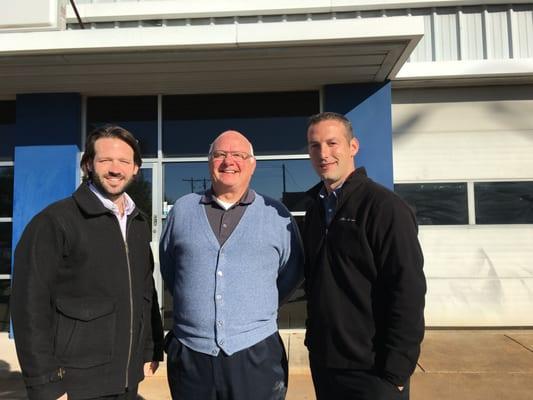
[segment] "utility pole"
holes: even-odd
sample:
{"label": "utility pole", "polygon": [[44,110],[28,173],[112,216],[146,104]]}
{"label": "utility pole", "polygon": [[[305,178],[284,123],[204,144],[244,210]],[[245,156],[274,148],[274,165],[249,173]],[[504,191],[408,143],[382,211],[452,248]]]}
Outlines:
{"label": "utility pole", "polygon": [[282,163],[282,174],[283,190],[282,194],[285,193],[286,193],[286,168],[284,163]]}

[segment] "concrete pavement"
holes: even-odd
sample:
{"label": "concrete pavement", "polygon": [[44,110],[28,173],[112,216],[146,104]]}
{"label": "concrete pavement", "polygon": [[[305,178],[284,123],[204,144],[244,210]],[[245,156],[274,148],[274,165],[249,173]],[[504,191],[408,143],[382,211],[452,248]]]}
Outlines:
{"label": "concrete pavement", "polygon": [[[499,330],[480,329],[476,330],[427,330],[418,367],[412,379],[411,400],[533,400],[533,329]],[[315,398],[306,360],[305,350],[302,346],[302,332],[285,333],[282,335],[288,351],[291,373],[287,400],[311,400]],[[7,334],[0,332],[0,399],[13,400],[26,399],[25,393],[12,341],[7,338]],[[164,365],[154,377],[146,378],[140,387],[140,395],[146,400],[166,400],[170,399],[166,381],[166,372]]]}

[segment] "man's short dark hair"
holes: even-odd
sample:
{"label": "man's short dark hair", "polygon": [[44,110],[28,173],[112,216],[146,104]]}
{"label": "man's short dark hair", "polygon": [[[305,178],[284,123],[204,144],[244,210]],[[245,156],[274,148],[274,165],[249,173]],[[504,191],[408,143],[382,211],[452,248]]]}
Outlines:
{"label": "man's short dark hair", "polygon": [[348,141],[349,141],[355,137],[353,132],[353,128],[351,123],[349,119],[348,119],[343,115],[338,113],[332,112],[322,112],[309,117],[308,122],[307,129],[323,121],[329,121],[331,120],[339,122],[343,124],[345,128],[346,137]]}
{"label": "man's short dark hair", "polygon": [[139,168],[142,164],[142,161],[140,149],[137,139],[127,130],[117,125],[107,125],[97,128],[92,131],[87,138],[84,153],[80,161],[80,166],[83,172],[84,181],[91,178],[91,171],[88,170],[88,164],[94,160],[95,154],[95,145],[96,141],[102,138],[112,138],[122,140],[132,148],[134,155],[134,162]]}

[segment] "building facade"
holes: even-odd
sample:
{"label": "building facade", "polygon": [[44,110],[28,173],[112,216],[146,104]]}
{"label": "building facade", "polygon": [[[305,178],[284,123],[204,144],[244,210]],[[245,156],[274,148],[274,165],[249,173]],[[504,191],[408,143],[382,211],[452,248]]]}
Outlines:
{"label": "building facade", "polygon": [[[76,163],[88,132],[103,123],[119,123],[138,136],[143,154],[143,169],[131,195],[152,218],[154,253],[167,212],[178,196],[210,186],[206,154],[210,143],[223,129],[237,129],[248,135],[255,146],[258,162],[252,185],[258,191],[283,200],[300,222],[304,216],[303,192],[317,182],[306,155],[305,129],[307,116],[323,110],[343,113],[352,121],[362,146],[355,163],[366,166],[372,178],[395,190],[416,209],[428,283],[426,318],[428,326],[533,326],[530,309],[533,304],[533,36],[533,3],[496,1],[356,1],[350,0],[262,1],[145,1],[75,0],[80,21],[72,7],[60,1],[48,1],[48,10],[40,10],[43,1],[23,0],[40,6],[18,21],[16,6],[10,17],[0,17],[0,249],[1,318],[6,329],[12,249],[27,219],[47,203],[72,191],[80,179]],[[280,327],[294,329],[304,328],[305,302],[300,291],[280,312]],[[170,316],[170,300],[164,295],[165,316]],[[159,275],[155,274],[160,293],[164,293]],[[56,174],[67,169],[69,177]]]}

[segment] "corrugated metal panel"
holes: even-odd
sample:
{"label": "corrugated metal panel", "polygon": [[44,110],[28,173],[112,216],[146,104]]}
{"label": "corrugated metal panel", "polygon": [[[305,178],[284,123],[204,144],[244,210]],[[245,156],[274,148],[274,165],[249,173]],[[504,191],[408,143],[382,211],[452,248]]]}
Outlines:
{"label": "corrugated metal panel", "polygon": [[433,16],[430,9],[421,9],[419,10],[413,10],[409,15],[416,16],[423,16],[424,20],[424,35],[417,46],[416,46],[409,59],[409,61],[416,62],[433,61]]}
{"label": "corrugated metal panel", "polygon": [[525,6],[520,7],[516,7],[514,11],[514,24],[515,26],[513,32],[514,33],[513,40],[515,43],[515,47],[516,51],[515,58],[528,58],[533,57],[533,11]]}
{"label": "corrugated metal panel", "polygon": [[457,32],[458,28],[457,21],[457,12],[453,9],[438,9],[435,13],[435,34],[434,38],[435,42],[435,61],[441,61],[458,60],[458,39]]}
{"label": "corrugated metal panel", "polygon": [[504,59],[510,57],[509,36],[508,12],[506,7],[492,7],[487,9],[486,14],[486,21],[487,59]]}
{"label": "corrugated metal panel", "polygon": [[461,60],[469,60],[484,59],[483,32],[482,10],[479,6],[475,8],[465,8],[460,13],[460,27],[461,49]]}

